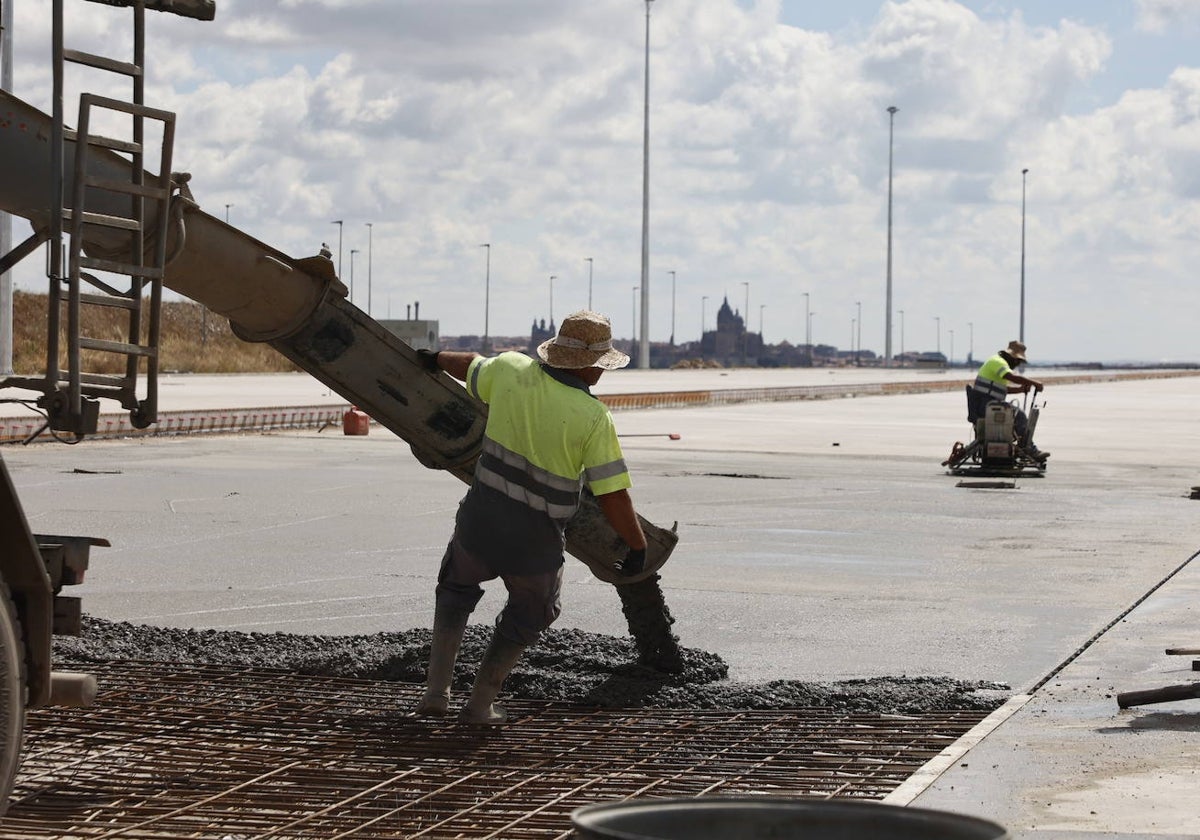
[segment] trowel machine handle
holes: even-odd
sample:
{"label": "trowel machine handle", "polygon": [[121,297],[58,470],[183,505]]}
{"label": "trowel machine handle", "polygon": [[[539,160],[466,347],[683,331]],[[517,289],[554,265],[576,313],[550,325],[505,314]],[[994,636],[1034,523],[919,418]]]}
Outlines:
{"label": "trowel machine handle", "polygon": [[[1041,390],[1032,386],[1028,386],[1023,393],[1022,409],[1028,416],[1040,410],[1037,404],[1037,397]],[[1046,404],[1043,399],[1042,408]],[[1033,395],[1031,399],[1030,395],[1031,391]]]}
{"label": "trowel machine handle", "polygon": [[1045,407],[1046,403],[1044,399],[1039,407],[1037,400],[1037,391],[1035,390],[1027,412],[1027,423],[1026,440],[1032,440],[1036,429],[1041,409]]}
{"label": "trowel machine handle", "polygon": [[1046,400],[1042,400],[1041,406],[1038,405],[1038,396],[1042,389],[1033,388],[1031,389],[1032,393],[1029,404],[1029,411],[1032,412],[1037,411],[1046,405]]}

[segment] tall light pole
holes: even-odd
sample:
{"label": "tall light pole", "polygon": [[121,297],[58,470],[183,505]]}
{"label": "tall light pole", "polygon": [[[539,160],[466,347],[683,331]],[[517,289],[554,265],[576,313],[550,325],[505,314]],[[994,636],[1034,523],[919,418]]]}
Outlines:
{"label": "tall light pole", "polygon": [[641,325],[640,348],[638,363],[639,368],[646,369],[650,368],[649,336],[649,286],[648,282],[649,244],[649,54],[650,32],[650,11],[653,0],[646,0],[644,94],[643,180],[643,202],[641,268]]}
{"label": "tall light pole", "polygon": [[593,257],[584,258],[589,264],[588,302],[588,308],[590,312],[592,308],[593,272]]}
{"label": "tall light pole", "polygon": [[805,336],[806,354],[809,366],[811,367],[813,362],[811,339],[810,297],[810,293],[807,292],[803,293],[805,300]]}
{"label": "tall light pole", "polygon": [[373,223],[368,222],[364,224],[368,229],[368,302],[367,315],[371,316],[372,294],[372,249]]}
{"label": "tall light pole", "polygon": [[749,281],[741,281],[745,288],[745,308],[743,311],[743,364],[748,364],[748,347],[749,325],[749,291],[750,285]]}
{"label": "tall light pole", "polygon": [[637,343],[637,329],[638,325],[637,310],[637,293],[640,287],[635,285],[632,289],[633,290],[631,313],[631,324],[632,328],[631,339],[631,354]]}
{"label": "tall light pole", "polygon": [[482,243],[479,247],[486,249],[485,254],[485,319],[484,332],[481,351],[484,356],[490,354],[489,322],[490,312],[490,243]]}
{"label": "tall light pole", "polygon": [[1022,199],[1020,277],[1020,307],[1019,330],[1019,340],[1024,344],[1025,336],[1025,245],[1026,223],[1026,179],[1029,169],[1022,169]]}
{"label": "tall light pole", "polygon": [[230,208],[235,205],[231,203],[227,203],[224,205],[225,209],[225,221],[227,225],[230,220]]}
{"label": "tall light pole", "polygon": [[556,279],[556,275],[549,275],[549,296],[550,318],[550,325],[552,328],[554,324],[553,305],[553,294],[554,280]]}
{"label": "tall light pole", "polygon": [[937,338],[936,339],[936,349],[939,354],[940,352],[940,316],[933,316],[936,323]]}
{"label": "tall light pole", "polygon": [[339,226],[338,249],[338,279],[340,280],[342,276],[342,248],[343,240],[344,220],[335,220],[331,223]]}
{"label": "tall light pole", "polygon": [[893,197],[893,154],[894,120],[895,113],[899,110],[896,106],[889,106],[887,110],[889,114],[889,159],[888,182],[887,235],[886,296],[885,337],[885,364],[890,366],[892,359],[892,302],[893,298],[892,269],[892,219]]}
{"label": "tall light pole", "polygon": [[672,270],[668,271],[672,278],[672,297],[670,346],[674,347],[675,341],[676,309],[676,271]]}
{"label": "tall light pole", "polygon": [[857,317],[857,332],[855,344],[855,365],[860,366],[861,340],[861,328],[862,324],[861,307],[861,301],[856,301]]}
{"label": "tall light pole", "polygon": [[350,302],[353,303],[354,299],[354,260],[355,254],[359,253],[359,249],[350,249],[350,282],[349,286],[350,290]]}

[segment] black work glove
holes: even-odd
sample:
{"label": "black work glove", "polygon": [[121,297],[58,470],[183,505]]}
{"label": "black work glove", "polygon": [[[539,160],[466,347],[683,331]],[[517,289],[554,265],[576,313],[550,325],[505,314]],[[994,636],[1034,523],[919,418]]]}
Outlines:
{"label": "black work glove", "polygon": [[618,572],[625,576],[633,576],[642,572],[645,566],[646,554],[646,548],[639,549],[629,548],[624,558],[617,565]]}
{"label": "black work glove", "polygon": [[437,373],[440,369],[438,362],[439,351],[431,351],[423,348],[416,351],[419,365],[425,370],[431,373]]}

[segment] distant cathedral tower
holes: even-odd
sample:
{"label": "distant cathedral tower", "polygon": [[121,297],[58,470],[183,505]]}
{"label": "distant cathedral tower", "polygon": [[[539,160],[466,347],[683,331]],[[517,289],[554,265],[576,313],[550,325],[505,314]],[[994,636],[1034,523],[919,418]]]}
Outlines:
{"label": "distant cathedral tower", "polygon": [[717,314],[717,328],[713,350],[714,357],[719,360],[728,361],[740,356],[743,350],[745,331],[745,326],[743,318],[731,308],[726,295]]}
{"label": "distant cathedral tower", "polygon": [[528,349],[528,354],[536,358],[537,348],[545,341],[553,337],[556,333],[556,328],[552,320],[548,328],[545,319],[541,320],[539,326],[539,322],[536,318],[532,323],[530,342]]}

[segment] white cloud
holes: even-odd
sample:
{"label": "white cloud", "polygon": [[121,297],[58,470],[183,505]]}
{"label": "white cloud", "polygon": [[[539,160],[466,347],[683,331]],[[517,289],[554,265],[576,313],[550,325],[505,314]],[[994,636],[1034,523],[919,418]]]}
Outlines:
{"label": "white cloud", "polygon": [[1137,9],[1137,25],[1139,29],[1154,33],[1163,33],[1181,26],[1194,30],[1200,25],[1200,2],[1196,0],[1135,0]]}
{"label": "white cloud", "polygon": [[[1131,91],[1102,110],[1068,114],[1065,104],[1104,73],[1115,46],[1113,34],[1077,21],[1034,27],[1019,13],[984,18],[952,0],[882,2],[871,26],[833,34],[780,25],[775,1],[744,7],[733,0],[661,0],[651,16],[651,331],[656,340],[671,332],[670,270],[677,271],[677,339],[690,340],[699,332],[702,295],[710,327],[722,297],[741,310],[748,281],[752,327],[765,303],[768,340],[803,338],[803,292],[810,292],[816,340],[844,345],[859,300],[863,302],[863,345],[882,349],[889,105],[896,105],[894,267],[896,308],[906,310],[907,349],[932,349],[936,319],[956,332],[960,357],[972,322],[976,356],[1011,339],[1016,328],[1022,169],[1028,167],[1028,340],[1039,358],[1112,358],[1116,325],[1131,357],[1196,356],[1189,315],[1200,307],[1195,283],[1200,91],[1197,71],[1181,68],[1162,89]],[[447,335],[483,331],[483,242],[491,242],[491,333],[516,335],[547,314],[552,273],[556,317],[587,303],[587,257],[594,257],[595,306],[610,312],[618,335],[630,334],[632,289],[640,280],[644,7],[617,0],[586,3],[376,0],[259,2],[229,0],[210,24],[151,15],[151,88],[157,104],[179,111],[178,168],[189,169],[201,207],[219,216],[232,203],[231,222],[284,251],[306,256],[338,235],[330,220],[345,218],[344,275],[352,247],[366,253],[366,222],[373,222],[373,300],[377,317],[418,299]],[[44,106],[50,84],[45,53],[19,49],[18,93]],[[110,49],[125,44],[113,10],[97,7],[88,17]],[[1142,21],[1194,10],[1198,4],[1141,3]],[[47,26],[25,3],[17,29],[44,38]],[[1165,317],[1160,302],[1126,297],[1132,284],[1172,296]],[[359,273],[355,301],[367,305]]]}

